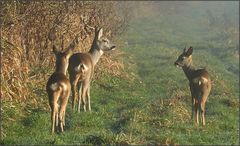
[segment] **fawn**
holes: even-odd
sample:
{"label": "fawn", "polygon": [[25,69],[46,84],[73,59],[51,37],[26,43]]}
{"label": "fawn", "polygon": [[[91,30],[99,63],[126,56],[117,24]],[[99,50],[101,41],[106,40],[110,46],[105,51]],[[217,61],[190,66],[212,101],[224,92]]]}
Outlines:
{"label": "fawn", "polygon": [[77,111],[80,112],[80,107],[82,103],[84,111],[88,111],[87,110],[91,111],[90,98],[90,85],[93,75],[95,66],[105,51],[114,50],[116,46],[111,43],[107,38],[103,36],[103,29],[101,28],[99,29],[95,28],[95,36],[90,49],[88,53],[77,53],[72,55],[69,60],[69,65],[68,69],[71,86],[72,94],[73,98],[72,99],[72,110],[75,110],[75,106],[77,101],[77,95],[76,90],[78,90],[78,104]]}
{"label": "fawn", "polygon": [[201,114],[201,118],[203,127],[205,124],[205,104],[210,93],[211,89],[211,80],[209,74],[206,70],[207,69],[195,69],[192,64],[192,56],[193,48],[191,47],[188,49],[184,48],[183,52],[174,63],[177,67],[182,67],[183,70],[185,74],[189,81],[189,83],[192,99],[192,116],[191,116],[193,119],[193,114],[195,109],[196,122],[198,126],[199,124],[199,120],[198,115],[200,110]]}
{"label": "fawn", "polygon": [[69,63],[69,59],[72,53],[72,50],[75,46],[78,41],[79,40],[75,39],[64,52],[57,51],[57,49],[55,45],[53,45],[53,53],[55,54],[56,60],[55,68],[56,67],[55,71],[50,77],[48,80],[47,84],[46,89],[48,95],[49,103],[51,110],[52,129],[51,130],[52,134],[53,134],[55,130],[55,126],[58,127],[58,121],[59,119],[60,128],[62,133],[64,131],[63,126],[65,126],[65,114],[66,108],[70,94],[71,90],[71,85],[69,80],[66,75],[67,70]]}

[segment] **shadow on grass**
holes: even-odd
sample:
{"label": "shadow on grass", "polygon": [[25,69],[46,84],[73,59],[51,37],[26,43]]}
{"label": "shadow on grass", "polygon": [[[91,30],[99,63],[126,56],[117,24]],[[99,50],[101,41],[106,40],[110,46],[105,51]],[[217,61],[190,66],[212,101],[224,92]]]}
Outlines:
{"label": "shadow on grass", "polygon": [[33,126],[35,122],[36,122],[39,117],[40,119],[39,114],[40,113],[41,113],[44,111],[40,108],[31,108],[27,110],[30,114],[22,119],[21,121],[23,125],[24,126],[28,127],[29,126]]}
{"label": "shadow on grass", "polygon": [[98,145],[102,145],[106,143],[104,139],[98,136],[92,135],[88,135],[85,140],[85,143],[89,144]]}
{"label": "shadow on grass", "polygon": [[123,117],[121,118],[115,122],[111,125],[111,130],[114,132],[112,133],[119,134],[123,131],[125,127],[127,127],[128,122],[129,124],[130,118],[128,117]]}

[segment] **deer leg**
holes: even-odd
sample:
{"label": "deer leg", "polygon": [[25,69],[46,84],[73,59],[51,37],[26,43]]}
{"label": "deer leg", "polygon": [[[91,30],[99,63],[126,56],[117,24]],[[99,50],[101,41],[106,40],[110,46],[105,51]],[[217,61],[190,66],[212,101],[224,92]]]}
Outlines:
{"label": "deer leg", "polygon": [[55,128],[55,113],[54,109],[52,109],[51,113],[52,127],[52,131],[51,129],[52,134],[54,134]]}
{"label": "deer leg", "polygon": [[78,84],[78,95],[79,93],[78,100],[78,109],[77,110],[79,114],[80,111],[80,107],[82,103],[81,104],[82,100],[82,84],[80,81]]}
{"label": "deer leg", "polygon": [[85,98],[86,94],[86,91],[83,90],[82,99],[83,107],[85,113],[86,111],[86,96]]}
{"label": "deer leg", "polygon": [[201,105],[201,112],[202,122],[202,126],[205,126],[205,105],[211,89],[211,85],[212,84],[208,85],[205,91],[204,90],[202,94]]}
{"label": "deer leg", "polygon": [[52,111],[52,135],[55,131],[55,126],[57,129],[58,123],[58,108],[57,107],[59,106],[55,105],[54,104]]}
{"label": "deer leg", "polygon": [[59,125],[58,120],[59,116],[58,115],[58,106],[56,106],[55,113],[55,121],[56,123],[55,124],[58,131],[58,125],[59,127],[58,123]]}
{"label": "deer leg", "polygon": [[59,117],[60,129],[62,133],[64,131],[63,128],[64,123],[63,125],[64,121],[64,109],[61,107],[59,114]]}
{"label": "deer leg", "polygon": [[201,108],[201,112],[202,126],[206,125],[205,124],[205,105],[207,98],[209,94],[209,92],[204,94],[203,95],[201,101],[200,110]]}
{"label": "deer leg", "polygon": [[63,132],[63,122],[62,115],[59,114],[59,121],[60,125],[59,123],[60,127],[61,132]]}
{"label": "deer leg", "polygon": [[52,100],[53,95],[48,95],[49,97],[49,103],[51,110],[51,122],[52,120],[51,127],[51,133],[54,134],[55,128],[55,113],[54,102]]}
{"label": "deer leg", "polygon": [[62,117],[63,121],[63,125],[65,128],[65,117],[67,102],[63,111],[63,115],[62,113],[63,119]]}
{"label": "deer leg", "polygon": [[199,116],[198,118],[199,110],[199,104],[197,100],[195,103],[195,112],[196,120],[196,124],[199,125]]}
{"label": "deer leg", "polygon": [[204,127],[205,123],[205,103],[203,101],[201,104],[201,114],[202,124]]}
{"label": "deer leg", "polygon": [[60,127],[61,132],[64,132],[63,126],[64,124],[64,109],[62,106],[59,113],[59,117]]}
{"label": "deer leg", "polygon": [[72,108],[73,112],[75,109],[76,95],[76,91],[75,93],[76,89],[76,82],[74,81],[72,82],[71,83],[72,97]]}
{"label": "deer leg", "polygon": [[90,97],[90,85],[87,90],[87,94],[88,102],[88,110],[91,111]]}
{"label": "deer leg", "polygon": [[63,113],[63,125],[65,128],[65,111],[67,110],[64,110]]}
{"label": "deer leg", "polygon": [[195,98],[193,96],[192,98],[192,112],[191,119],[193,119],[194,111],[195,102]]}
{"label": "deer leg", "polygon": [[83,107],[85,112],[86,112],[86,96],[89,85],[89,80],[84,80],[82,84],[82,99],[84,107],[83,105]]}
{"label": "deer leg", "polygon": [[195,101],[195,97],[194,92],[193,85],[189,84],[191,93],[192,101],[192,112],[191,119],[193,119],[194,111]]}
{"label": "deer leg", "polygon": [[49,103],[51,110],[51,115],[52,125],[51,123],[52,127],[52,130],[51,131],[53,135],[55,131],[55,129],[58,125],[57,126],[58,122],[58,106],[57,102],[59,98],[59,93],[57,92],[50,92],[49,94],[48,92]]}
{"label": "deer leg", "polygon": [[77,97],[76,92],[76,87],[78,80],[77,76],[75,75],[71,75],[70,73],[70,79],[72,94],[72,111],[76,110],[75,109],[76,101],[77,100],[76,97]]}
{"label": "deer leg", "polygon": [[65,126],[65,115],[68,102],[70,95],[70,91],[69,89],[66,93],[66,95],[64,95],[64,97],[63,102],[61,107],[63,108],[63,126]]}
{"label": "deer leg", "polygon": [[68,101],[70,95],[70,91],[66,91],[62,96],[61,100],[61,104],[60,108],[59,113],[60,124],[61,132],[64,132],[63,126],[65,126],[65,113]]}

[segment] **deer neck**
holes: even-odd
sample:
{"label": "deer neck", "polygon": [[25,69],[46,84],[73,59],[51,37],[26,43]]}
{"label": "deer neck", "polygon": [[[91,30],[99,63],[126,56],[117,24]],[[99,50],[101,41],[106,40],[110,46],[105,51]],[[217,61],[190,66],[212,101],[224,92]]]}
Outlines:
{"label": "deer neck", "polygon": [[94,43],[89,51],[90,56],[91,56],[94,66],[96,65],[100,58],[103,54],[103,51],[100,49],[98,47],[96,43]]}
{"label": "deer neck", "polygon": [[65,75],[66,75],[67,70],[68,66],[68,64],[60,63],[56,63],[56,68],[55,72],[61,73]]}
{"label": "deer neck", "polygon": [[183,70],[185,74],[189,81],[192,79],[193,72],[195,72],[195,68],[192,63],[191,61],[189,64],[182,67]]}

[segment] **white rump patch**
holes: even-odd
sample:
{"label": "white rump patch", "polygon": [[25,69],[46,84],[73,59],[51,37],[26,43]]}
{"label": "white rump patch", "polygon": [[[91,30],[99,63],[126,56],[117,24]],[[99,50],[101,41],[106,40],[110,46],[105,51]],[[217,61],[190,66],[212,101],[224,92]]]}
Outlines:
{"label": "white rump patch", "polygon": [[74,69],[76,72],[79,72],[81,67],[81,65],[76,66]]}
{"label": "white rump patch", "polygon": [[199,84],[199,78],[197,77],[198,78],[194,78],[193,81],[194,84]]}
{"label": "white rump patch", "polygon": [[88,67],[84,64],[79,64],[79,65],[74,68],[74,69],[76,72],[80,72],[80,71],[84,72],[88,70]]}
{"label": "white rump patch", "polygon": [[201,78],[204,83],[208,82],[208,79],[207,79],[203,77],[201,77]]}
{"label": "white rump patch", "polygon": [[51,83],[50,87],[52,90],[56,90],[58,87],[58,83],[57,82],[52,84]]}
{"label": "white rump patch", "polygon": [[88,68],[84,63],[83,65],[83,70],[86,71],[88,70]]}
{"label": "white rump patch", "polygon": [[207,81],[209,80],[203,77],[198,77],[193,79],[193,83],[196,84],[201,85],[203,83],[209,82]]}
{"label": "white rump patch", "polygon": [[65,83],[61,83],[62,87],[63,87],[63,91],[66,91],[68,87],[67,86]]}
{"label": "white rump patch", "polygon": [[196,84],[201,85],[201,82],[199,77],[197,77],[193,79],[193,83]]}

